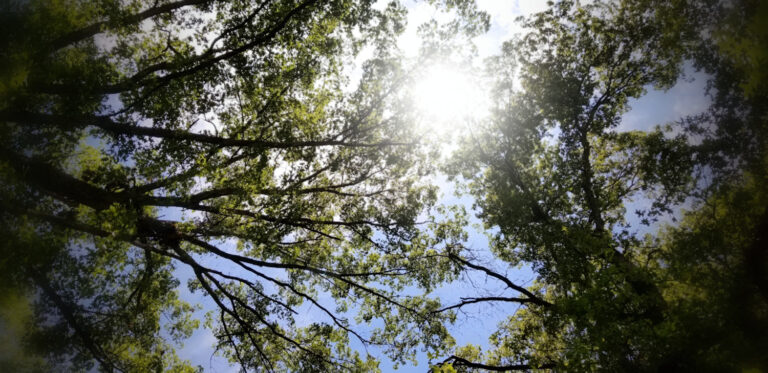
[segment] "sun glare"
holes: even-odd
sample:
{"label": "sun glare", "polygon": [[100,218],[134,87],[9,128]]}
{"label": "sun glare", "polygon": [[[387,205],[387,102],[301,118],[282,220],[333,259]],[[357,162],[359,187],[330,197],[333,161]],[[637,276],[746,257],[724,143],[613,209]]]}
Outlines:
{"label": "sun glare", "polygon": [[486,106],[485,96],[478,85],[471,79],[469,75],[457,69],[441,65],[437,65],[428,69],[421,80],[416,85],[413,90],[416,107],[425,117],[429,127],[452,127],[467,119],[480,116]]}

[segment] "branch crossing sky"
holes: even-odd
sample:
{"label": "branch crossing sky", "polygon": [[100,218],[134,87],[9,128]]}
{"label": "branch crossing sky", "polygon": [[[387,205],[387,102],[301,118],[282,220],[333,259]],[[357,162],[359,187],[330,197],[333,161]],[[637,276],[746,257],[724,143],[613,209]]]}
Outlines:
{"label": "branch crossing sky", "polygon": [[[698,113],[707,108],[708,100],[704,94],[705,76],[688,68],[685,75],[676,86],[665,92],[648,87],[648,93],[641,98],[630,102],[632,109],[624,115],[619,131],[645,130],[674,121],[686,115]],[[515,21],[516,17],[528,15],[546,9],[546,0],[477,0],[478,7],[491,15],[491,27],[488,33],[474,39],[478,54],[474,64],[481,65],[482,59],[499,53],[502,43],[523,31]],[[517,305],[506,305],[492,306],[484,305],[477,307],[466,307],[451,330],[459,345],[474,344],[486,348],[489,335],[496,329],[496,325],[512,313]],[[228,364],[225,358],[214,356],[213,346],[216,340],[211,331],[201,327],[195,333],[178,352],[180,357],[204,368],[206,372],[237,372],[238,368]],[[419,25],[435,17],[439,20],[443,16],[425,1],[417,2],[410,0],[406,2],[409,11],[407,28],[397,44],[407,56],[416,56],[420,42],[416,31]],[[460,282],[446,285],[433,294],[447,300],[469,295],[481,288],[484,293],[502,289],[482,276],[476,276]],[[438,175],[434,182],[441,187],[442,197],[441,204],[463,204],[468,211],[472,211],[472,200],[468,197],[459,197],[454,194],[453,186],[443,177]],[[470,234],[468,245],[490,261],[491,255],[486,251],[487,241],[482,232],[469,227]],[[511,269],[490,263],[491,267],[508,274],[510,278],[525,286],[534,278],[529,269]],[[198,294],[190,294],[183,281],[192,275],[180,270],[178,274],[182,280],[181,296],[186,300],[206,306],[206,300]],[[418,366],[400,366],[397,372],[425,372],[428,368],[426,354],[421,354]],[[392,371],[392,366],[375,348],[369,348],[369,352],[382,358],[381,368],[383,372]],[[385,6],[388,0],[379,0],[379,6]],[[313,313],[309,306],[306,310],[311,317]],[[202,318],[205,312],[198,312],[197,316]],[[472,219],[471,223],[479,223],[478,219]],[[171,215],[174,211],[167,211],[166,216]]]}

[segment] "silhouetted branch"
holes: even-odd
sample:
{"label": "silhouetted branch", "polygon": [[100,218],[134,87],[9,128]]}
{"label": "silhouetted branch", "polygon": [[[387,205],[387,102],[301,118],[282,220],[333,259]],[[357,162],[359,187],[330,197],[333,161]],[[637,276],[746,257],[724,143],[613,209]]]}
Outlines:
{"label": "silhouetted branch", "polygon": [[470,268],[484,272],[489,276],[497,279],[505,283],[508,287],[517,291],[527,296],[530,302],[538,305],[547,306],[552,306],[552,304],[540,298],[526,289],[514,283],[506,277],[486,267],[472,263],[450,252],[447,257]]}
{"label": "silhouetted branch", "polygon": [[449,306],[433,311],[433,313],[438,313],[453,309],[460,308],[467,305],[472,304],[484,302],[502,302],[525,303],[535,303],[536,301],[530,298],[504,297],[462,297],[460,302],[456,304]]}
{"label": "silhouetted branch", "polygon": [[526,371],[536,369],[552,369],[556,367],[556,365],[552,363],[545,364],[538,366],[532,366],[528,364],[500,365],[502,366],[491,365],[473,362],[463,358],[453,355],[437,365],[440,366],[446,364],[450,364],[455,367],[460,366],[476,369],[480,369],[497,372],[518,371]]}

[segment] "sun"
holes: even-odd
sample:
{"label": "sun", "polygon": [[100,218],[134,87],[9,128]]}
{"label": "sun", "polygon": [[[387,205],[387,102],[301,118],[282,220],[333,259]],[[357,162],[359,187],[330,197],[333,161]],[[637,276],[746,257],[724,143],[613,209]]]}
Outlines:
{"label": "sun", "polygon": [[436,65],[427,69],[422,77],[413,88],[414,101],[416,108],[424,117],[428,126],[432,128],[439,127],[443,128],[456,126],[468,119],[475,118],[481,115],[485,109],[487,100],[478,83],[468,74],[457,68],[446,65]]}

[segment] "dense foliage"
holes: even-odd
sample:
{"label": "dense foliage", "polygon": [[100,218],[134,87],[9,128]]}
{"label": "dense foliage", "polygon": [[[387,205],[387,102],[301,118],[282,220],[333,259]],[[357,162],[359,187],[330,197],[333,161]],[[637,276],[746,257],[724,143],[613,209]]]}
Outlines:
{"label": "dense foliage", "polygon": [[[442,157],[416,124],[419,116],[406,92],[416,72],[433,56],[456,50],[455,39],[487,32],[490,20],[469,0],[427,1],[453,16],[449,22],[423,25],[424,48],[417,62],[403,57],[396,44],[408,11],[402,2],[380,3],[370,0],[303,0],[221,1],[215,0],[4,1],[0,8],[0,296],[2,324],[0,371],[193,371],[203,369],[177,357],[176,350],[201,325],[196,306],[182,298],[183,285],[203,296],[217,351],[246,371],[378,371],[380,357],[369,354],[371,346],[397,364],[415,362],[419,351],[427,352],[434,371],[679,371],[768,369],[768,217],[767,88],[764,81],[766,4],[749,1],[560,1],[521,21],[527,33],[505,43],[501,54],[486,61],[493,104],[489,117],[473,122],[458,151],[441,167],[471,196],[490,239],[491,264],[467,249],[463,209],[436,207],[438,189],[429,183]],[[623,113],[650,89],[673,87],[687,66],[709,73],[711,105],[705,112],[647,131],[619,131]],[[458,346],[450,332],[458,311],[488,303],[519,304],[491,336],[489,348]],[[483,275],[507,288],[503,295],[464,294],[456,304],[429,295],[440,286],[449,287],[463,275]],[[537,280],[526,288],[505,274],[512,266],[532,267]],[[373,51],[363,62],[361,51]]]}
{"label": "dense foliage", "polygon": [[[530,264],[537,275],[536,285],[521,299],[487,299],[525,304],[491,335],[491,350],[483,353],[477,346],[465,346],[438,367],[444,369],[526,370],[546,367],[571,371],[736,371],[767,367],[768,299],[764,293],[767,269],[765,231],[766,112],[763,83],[752,65],[760,58],[755,48],[753,60],[745,62],[731,44],[764,45],[764,39],[750,35],[751,22],[733,21],[757,5],[708,2],[596,2],[583,6],[573,1],[562,1],[523,21],[531,32],[505,45],[503,54],[491,61],[490,71],[507,71],[503,76],[520,79],[517,89],[509,78],[497,80],[493,117],[470,137],[449,170],[463,179],[487,229],[494,233],[491,248],[496,258],[512,265]],[[685,61],[710,74],[711,107],[703,113],[658,126],[652,131],[618,131],[630,99],[642,97],[650,87],[669,88],[680,76]],[[678,224],[661,224],[681,208],[689,210]],[[627,212],[627,207],[638,200],[642,208]]]}
{"label": "dense foliage", "polygon": [[[104,371],[191,370],[191,366],[175,357],[173,343],[187,338],[199,321],[190,317],[194,308],[179,297],[181,269],[192,275],[189,288],[203,293],[214,307],[210,324],[223,354],[247,370],[287,371],[375,370],[376,360],[349,347],[350,340],[381,346],[400,362],[411,357],[417,344],[440,350],[444,328],[438,320],[424,318],[425,299],[398,294],[408,285],[429,289],[452,274],[448,262],[425,251],[443,239],[416,227],[418,214],[435,203],[435,190],[421,179],[432,170],[432,151],[420,145],[407,104],[397,91],[409,78],[393,44],[403,28],[405,8],[397,2],[375,9],[371,1],[244,1],[182,0],[178,1],[54,1],[4,2],[2,13],[3,84],[0,91],[2,198],[3,292],[33,327],[22,336],[29,349],[59,369],[88,369],[95,363]],[[483,29],[484,20],[469,1],[434,2],[461,15],[443,28],[459,30]],[[350,314],[362,320],[394,320],[366,335],[351,329]],[[347,67],[366,45],[375,52],[360,68],[362,78],[352,82]],[[317,311],[310,322],[296,323],[302,303]]]}

